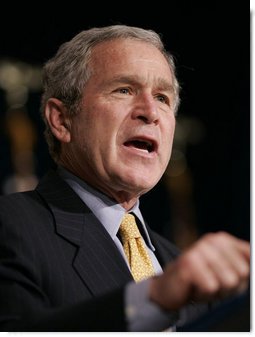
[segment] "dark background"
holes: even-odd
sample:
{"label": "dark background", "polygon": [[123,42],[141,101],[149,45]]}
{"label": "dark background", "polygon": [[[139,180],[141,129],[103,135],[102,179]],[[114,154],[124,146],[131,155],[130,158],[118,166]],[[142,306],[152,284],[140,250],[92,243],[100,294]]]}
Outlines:
{"label": "dark background", "polygon": [[[192,226],[195,226],[198,236],[207,231],[224,230],[249,240],[250,230],[250,13],[247,4],[232,5],[229,9],[207,3],[199,5],[192,1],[170,1],[145,5],[127,2],[120,2],[110,7],[99,3],[88,9],[86,4],[69,3],[58,8],[41,8],[43,4],[38,4],[26,9],[20,5],[12,5],[1,8],[0,35],[0,58],[9,58],[22,61],[30,64],[41,65],[56,52],[58,46],[82,30],[92,27],[119,23],[138,26],[152,29],[160,33],[167,47],[175,56],[177,68],[177,74],[181,84],[181,104],[177,120],[194,120],[202,125],[204,132],[200,140],[195,143],[188,139],[185,143],[185,154],[192,183],[191,199],[192,211]],[[166,187],[164,179],[150,193],[142,198],[142,208],[152,227],[177,241],[171,228],[178,225],[173,220],[173,196]],[[39,109],[40,92],[31,92],[27,104],[28,114],[36,127],[39,138],[35,150],[37,176],[42,176],[51,164],[43,137],[43,124],[40,118]],[[6,108],[5,93],[0,90],[0,185],[12,171],[12,164],[10,158],[9,141],[5,131],[5,116]],[[179,217],[183,218],[182,210]]]}

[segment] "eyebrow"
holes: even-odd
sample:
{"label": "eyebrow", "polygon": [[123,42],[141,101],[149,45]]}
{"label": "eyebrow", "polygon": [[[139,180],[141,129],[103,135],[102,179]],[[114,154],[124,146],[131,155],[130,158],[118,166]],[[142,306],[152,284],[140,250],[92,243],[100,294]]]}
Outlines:
{"label": "eyebrow", "polygon": [[[129,84],[134,85],[140,84],[142,82],[146,82],[146,80],[141,79],[141,77],[137,75],[120,75],[122,76],[117,76],[112,78],[111,83],[125,83]],[[157,90],[164,91],[174,92],[174,88],[172,84],[164,79],[163,78],[159,78],[158,80],[157,78],[156,84]]]}

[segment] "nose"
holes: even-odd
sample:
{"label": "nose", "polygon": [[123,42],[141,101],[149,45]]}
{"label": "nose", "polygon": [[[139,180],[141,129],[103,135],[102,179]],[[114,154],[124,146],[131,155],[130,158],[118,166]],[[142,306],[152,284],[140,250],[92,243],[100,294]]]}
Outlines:
{"label": "nose", "polygon": [[159,117],[157,105],[155,100],[152,95],[143,93],[143,94],[138,95],[136,98],[135,106],[133,110],[133,118],[139,119],[146,123],[147,124],[152,124],[150,123],[158,124]]}

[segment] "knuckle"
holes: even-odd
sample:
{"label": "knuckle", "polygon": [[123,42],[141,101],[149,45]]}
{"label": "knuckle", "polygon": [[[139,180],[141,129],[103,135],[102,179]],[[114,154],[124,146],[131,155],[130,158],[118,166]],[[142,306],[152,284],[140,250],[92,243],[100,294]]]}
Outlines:
{"label": "knuckle", "polygon": [[214,281],[214,282],[207,283],[205,290],[208,295],[212,295],[216,294],[219,290],[220,289],[220,285],[219,282]]}
{"label": "knuckle", "polygon": [[249,265],[243,265],[239,272],[240,274],[241,279],[243,280],[249,278],[250,272],[250,270]]}
{"label": "knuckle", "polygon": [[188,253],[184,254],[181,260],[182,261],[180,261],[183,266],[183,268],[189,268],[195,265],[196,264],[197,264],[198,259],[198,255],[195,250],[191,250],[193,251],[189,251]]}
{"label": "knuckle", "polygon": [[230,289],[234,289],[235,288],[239,285],[240,281],[240,279],[238,275],[233,273],[229,274],[228,275],[228,276],[225,281],[225,287]]}
{"label": "knuckle", "polygon": [[209,244],[215,246],[219,246],[228,244],[229,240],[230,240],[230,236],[227,232],[221,231],[214,233],[209,233],[205,235],[205,241]]}
{"label": "knuckle", "polygon": [[215,233],[208,233],[203,236],[204,241],[205,241],[209,242],[213,240],[215,236]]}

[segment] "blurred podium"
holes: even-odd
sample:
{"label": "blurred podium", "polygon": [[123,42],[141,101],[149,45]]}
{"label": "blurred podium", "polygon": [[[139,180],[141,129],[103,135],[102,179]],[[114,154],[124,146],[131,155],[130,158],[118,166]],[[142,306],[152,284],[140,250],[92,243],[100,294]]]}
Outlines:
{"label": "blurred podium", "polygon": [[250,307],[250,289],[244,293],[230,299],[222,301],[221,304],[217,304],[209,313],[204,314],[197,319],[181,327],[176,328],[178,332],[251,332]]}

